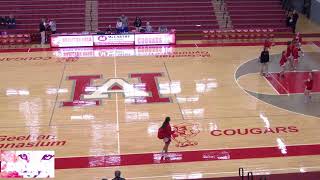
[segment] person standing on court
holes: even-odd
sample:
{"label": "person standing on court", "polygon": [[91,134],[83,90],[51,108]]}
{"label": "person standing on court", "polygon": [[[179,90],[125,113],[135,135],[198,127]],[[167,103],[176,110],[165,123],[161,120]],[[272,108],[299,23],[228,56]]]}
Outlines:
{"label": "person standing on court", "polygon": [[311,93],[313,86],[313,77],[311,72],[307,75],[309,76],[307,80],[305,80],[305,89],[304,93],[305,97],[305,103],[307,103],[311,101]]}
{"label": "person standing on court", "polygon": [[299,48],[295,45],[294,44],[292,51],[293,62],[292,60],[293,64],[293,69],[296,70],[298,65],[299,53]]}
{"label": "person standing on court", "polygon": [[115,171],[115,177],[111,180],[124,180],[126,179],[121,177],[121,172],[118,170]]}
{"label": "person standing on court", "polygon": [[264,50],[261,52],[260,59],[261,66],[260,73],[261,76],[267,76],[268,72],[268,65],[270,57],[269,56],[269,52],[267,47],[264,47]]}
{"label": "person standing on court", "polygon": [[45,19],[42,18],[40,23],[39,26],[39,30],[41,37],[41,45],[44,45],[45,43],[46,36],[46,32]]}
{"label": "person standing on court", "polygon": [[279,62],[281,70],[280,73],[280,77],[283,78],[284,76],[286,63],[287,61],[286,51],[283,51],[282,54],[281,58]]}
{"label": "person standing on court", "polygon": [[159,127],[158,134],[158,138],[163,140],[163,141],[165,144],[163,148],[162,153],[166,153],[168,152],[168,148],[171,142],[171,137],[173,133],[174,135],[174,131],[172,131],[170,123],[170,117],[166,117],[165,120],[160,128]]}
{"label": "person standing on court", "polygon": [[264,47],[264,48],[271,49],[271,47],[273,44],[269,38],[267,38],[266,40],[265,38]]}
{"label": "person standing on court", "polygon": [[299,18],[299,15],[296,10],[294,10],[292,16],[292,29],[294,34],[296,30],[296,25]]}
{"label": "person standing on court", "polygon": [[292,41],[288,41],[287,46],[286,55],[287,59],[289,62],[290,69],[293,70],[293,57],[291,56],[293,49],[293,42]]}

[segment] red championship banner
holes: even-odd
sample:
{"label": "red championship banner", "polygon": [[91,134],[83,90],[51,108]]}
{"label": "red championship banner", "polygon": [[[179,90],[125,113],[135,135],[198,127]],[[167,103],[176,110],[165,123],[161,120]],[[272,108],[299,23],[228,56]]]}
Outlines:
{"label": "red championship banner", "polygon": [[162,45],[166,44],[170,45],[171,44],[175,44],[176,42],[175,34],[173,33],[169,33],[171,34],[135,34],[135,45]]}
{"label": "red championship banner", "polygon": [[134,45],[134,34],[121,34],[117,35],[95,35],[94,38],[94,46],[104,46],[121,45]]}
{"label": "red championship banner", "polygon": [[51,47],[92,47],[93,45],[93,36],[91,35],[85,35],[81,36],[52,36],[51,39]]}

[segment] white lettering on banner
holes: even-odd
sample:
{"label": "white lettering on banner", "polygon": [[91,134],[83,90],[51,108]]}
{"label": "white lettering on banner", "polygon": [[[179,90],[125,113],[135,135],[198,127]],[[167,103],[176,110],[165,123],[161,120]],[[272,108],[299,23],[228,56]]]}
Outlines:
{"label": "white lettering on banner", "polygon": [[114,79],[110,79],[103,84],[102,86],[98,87],[88,87],[87,86],[86,91],[90,91],[94,90],[94,92],[92,94],[86,95],[83,96],[84,99],[96,99],[109,98],[109,94],[112,93],[124,93],[125,97],[146,97],[150,95],[146,92],[142,90],[141,90],[134,85],[130,84],[124,80],[119,78],[112,78]]}
{"label": "white lettering on banner", "polygon": [[175,34],[125,34],[123,35],[82,35],[74,36],[70,35],[70,36],[66,35],[58,36],[60,35],[55,35],[51,37],[51,47],[84,47],[101,46],[124,45],[154,45],[175,44],[176,39],[175,38]]}
{"label": "white lettering on banner", "polygon": [[124,48],[101,49],[85,48],[63,48],[53,52],[54,56],[59,57],[108,57],[112,57],[139,56],[152,56],[169,55],[173,53],[174,49],[173,47],[167,46],[134,46],[136,47],[122,49]]}
{"label": "white lettering on banner", "polygon": [[52,36],[51,39],[51,47],[76,47],[83,46],[81,47],[88,46],[93,46],[93,40],[92,36]]}
{"label": "white lettering on banner", "polygon": [[149,45],[166,44],[175,44],[175,34],[136,34],[135,37],[135,45]]}
{"label": "white lettering on banner", "polygon": [[134,34],[130,34],[126,35],[99,35],[93,36],[94,40],[94,45],[96,46],[100,46],[107,45],[105,46],[112,45],[134,45]]}

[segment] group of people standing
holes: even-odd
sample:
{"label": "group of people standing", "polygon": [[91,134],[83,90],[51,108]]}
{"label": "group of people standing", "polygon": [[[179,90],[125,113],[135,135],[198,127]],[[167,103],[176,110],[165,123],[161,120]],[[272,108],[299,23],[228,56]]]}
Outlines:
{"label": "group of people standing", "polygon": [[[128,19],[124,14],[122,15],[121,15],[117,21],[116,26],[116,30],[117,34],[123,33],[127,33],[129,30],[128,24]],[[136,18],[133,24],[136,29],[134,30],[137,32],[152,32],[153,30],[152,26],[151,26],[150,22],[146,22],[146,25],[144,29],[142,26],[142,21],[140,17],[136,17]],[[107,29],[107,33],[109,31],[112,31],[112,28],[110,24]]]}
{"label": "group of people standing", "polygon": [[[127,33],[130,31],[128,17],[126,17],[123,13],[118,19],[116,23],[115,29],[113,29],[112,25],[108,25],[108,26],[106,29],[106,31],[102,31],[98,29],[97,28],[96,33],[103,34],[118,34]],[[150,33],[154,32],[154,29],[149,21],[146,22],[145,26],[143,26],[143,23],[141,17],[136,17],[133,23],[133,26],[136,28],[132,31],[135,32]],[[163,26],[159,26],[158,32],[161,33],[167,33],[168,31],[167,27],[162,25]]]}
{"label": "group of people standing", "polygon": [[12,29],[16,28],[16,20],[14,16],[12,15],[8,15],[10,16],[0,16],[0,29]]}
{"label": "group of people standing", "polygon": [[286,22],[287,27],[290,27],[291,28],[293,33],[295,33],[296,29],[296,26],[299,18],[299,14],[295,11],[297,10],[290,11],[292,10],[290,10],[286,12],[286,17],[287,15]]}
{"label": "group of people standing", "polygon": [[45,44],[48,41],[50,33],[51,34],[55,34],[56,32],[56,24],[55,20],[52,19],[52,20],[42,18],[40,23],[39,26],[39,30],[41,37],[41,45]]}
{"label": "group of people standing", "polygon": [[[299,63],[299,58],[304,56],[304,53],[302,49],[302,38],[300,33],[296,33],[292,41],[288,41],[286,50],[282,51],[282,54],[279,63],[281,70],[279,74],[280,74],[280,78],[285,78],[285,72],[287,68],[290,71],[294,70],[293,71],[297,70],[297,67]],[[261,64],[260,73],[263,76],[268,76],[268,66],[270,59],[269,54],[269,50],[272,46],[272,42],[271,41],[267,39],[265,42],[263,51],[262,51],[259,59]],[[313,87],[313,77],[311,71],[308,75],[308,77],[305,81],[305,102],[309,102],[311,100],[311,96],[310,93]]]}

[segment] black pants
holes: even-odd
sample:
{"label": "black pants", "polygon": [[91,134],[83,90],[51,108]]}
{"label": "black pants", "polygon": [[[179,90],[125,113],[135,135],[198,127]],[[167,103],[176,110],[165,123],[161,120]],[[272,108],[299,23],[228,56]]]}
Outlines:
{"label": "black pants", "polygon": [[292,27],[292,32],[295,33],[296,31],[296,23],[293,23],[291,27]]}

